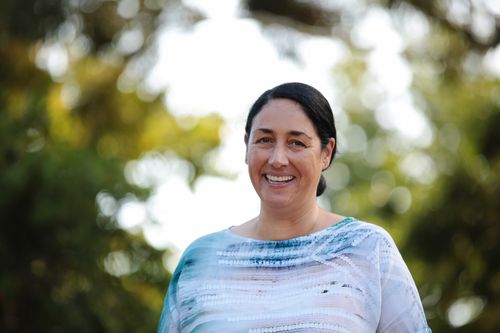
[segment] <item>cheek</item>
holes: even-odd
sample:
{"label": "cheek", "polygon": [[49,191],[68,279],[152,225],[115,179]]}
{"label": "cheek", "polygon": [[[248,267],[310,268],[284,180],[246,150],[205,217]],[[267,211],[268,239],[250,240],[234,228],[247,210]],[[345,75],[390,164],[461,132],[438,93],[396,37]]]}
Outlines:
{"label": "cheek", "polygon": [[323,156],[321,156],[321,154],[316,151],[307,151],[309,152],[304,152],[304,153],[297,156],[296,160],[302,164],[306,165],[310,168],[314,168],[321,166],[323,163]]}
{"label": "cheek", "polygon": [[247,149],[246,156],[246,158],[245,159],[248,166],[249,167],[253,167],[259,164],[263,158],[262,158],[261,154],[260,154],[253,149]]}

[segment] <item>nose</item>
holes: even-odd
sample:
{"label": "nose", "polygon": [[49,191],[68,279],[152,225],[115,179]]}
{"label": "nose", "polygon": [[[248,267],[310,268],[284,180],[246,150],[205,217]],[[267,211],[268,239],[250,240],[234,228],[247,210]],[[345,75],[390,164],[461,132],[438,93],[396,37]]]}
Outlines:
{"label": "nose", "polygon": [[288,159],[286,151],[286,148],[281,146],[282,145],[275,145],[273,148],[270,156],[268,162],[272,167],[276,168],[280,168],[287,165],[288,163]]}

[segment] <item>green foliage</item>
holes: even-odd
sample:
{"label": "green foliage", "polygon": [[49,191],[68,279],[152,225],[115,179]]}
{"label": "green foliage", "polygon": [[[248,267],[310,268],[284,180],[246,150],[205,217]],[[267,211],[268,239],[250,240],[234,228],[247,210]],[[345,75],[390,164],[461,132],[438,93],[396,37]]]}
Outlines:
{"label": "green foliage", "polygon": [[[155,330],[170,275],[162,263],[169,252],[152,248],[140,234],[130,234],[119,227],[113,211],[103,212],[96,198],[104,194],[114,202],[114,212],[118,208],[120,199],[132,195],[138,198],[148,197],[148,190],[126,183],[123,170],[127,161],[140,158],[144,153],[151,151],[178,155],[192,164],[196,176],[205,173],[204,156],[219,144],[220,117],[213,115],[191,121],[195,126],[185,127],[165,109],[161,96],[138,95],[134,89],[127,92],[117,89],[119,79],[127,64],[126,59],[115,54],[116,61],[110,61],[98,51],[111,47],[114,36],[129,23],[124,19],[88,15],[90,9],[64,7],[70,2],[34,2],[29,6],[21,2],[3,1],[1,14],[3,31],[0,37],[0,186],[0,256],[3,260],[0,282],[0,332],[150,332]],[[89,29],[94,49],[74,58],[69,51],[68,67],[63,75],[55,78],[35,65],[37,56],[44,44],[66,18],[62,13],[69,11],[81,15],[82,30]],[[96,1],[94,10],[100,11],[111,5]],[[156,12],[145,7],[143,19]]]}
{"label": "green foliage", "polygon": [[[143,331],[145,322],[152,331],[158,312],[157,308],[150,308],[162,298],[167,273],[161,265],[161,253],[151,248],[141,239],[133,239],[125,232],[116,227],[112,221],[97,223],[98,214],[95,199],[98,192],[106,188],[118,196],[135,190],[125,183],[120,161],[115,159],[104,159],[89,147],[72,147],[65,143],[60,143],[50,137],[50,120],[46,113],[43,90],[27,89],[23,99],[33,101],[18,110],[3,104],[5,112],[1,112],[2,135],[0,151],[2,157],[0,185],[2,189],[0,197],[0,209],[2,216],[0,239],[0,252],[4,262],[4,272],[0,281],[2,318],[0,326],[4,332],[30,332],[45,328],[48,332],[73,331]],[[102,263],[106,255],[113,250],[112,243],[120,243],[124,250],[133,255],[140,254],[143,258],[141,265],[157,265],[156,273],[133,277],[128,281],[109,275],[103,268]],[[144,290],[153,289],[147,300]],[[130,311],[130,316],[119,315]],[[20,112],[14,118],[11,112]]]}
{"label": "green foliage", "polygon": [[[500,82],[483,78],[478,78],[454,82],[446,81],[438,91],[425,91],[436,112],[436,124],[452,124],[461,130],[462,137],[457,156],[449,156],[454,173],[441,177],[439,190],[430,195],[430,202],[415,216],[404,251],[415,260],[422,287],[424,300],[428,300],[427,307],[429,318],[436,331],[448,331],[449,327],[445,320],[449,310],[454,303],[473,297],[479,300],[480,313],[478,318],[469,324],[455,330],[459,332],[492,332],[500,327],[498,315],[500,309],[498,281],[500,266],[495,254],[500,251],[496,237],[500,232],[500,212],[498,208],[498,198],[500,194],[500,138],[497,133],[500,122],[500,107],[496,98],[500,92]],[[446,156],[446,146],[442,147],[432,153]]]}

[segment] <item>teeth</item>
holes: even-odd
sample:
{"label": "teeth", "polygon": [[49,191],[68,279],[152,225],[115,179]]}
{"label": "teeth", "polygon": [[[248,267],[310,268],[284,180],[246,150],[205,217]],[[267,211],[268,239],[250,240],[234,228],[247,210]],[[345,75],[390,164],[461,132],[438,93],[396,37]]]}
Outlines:
{"label": "teeth", "polygon": [[291,176],[278,176],[266,175],[266,178],[271,181],[276,182],[286,182],[291,180],[295,177]]}

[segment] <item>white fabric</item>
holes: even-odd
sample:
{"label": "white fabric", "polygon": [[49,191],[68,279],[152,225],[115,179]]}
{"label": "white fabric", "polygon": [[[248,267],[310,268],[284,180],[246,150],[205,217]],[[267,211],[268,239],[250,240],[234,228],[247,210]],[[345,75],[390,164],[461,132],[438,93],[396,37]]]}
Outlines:
{"label": "white fabric", "polygon": [[282,241],[269,241],[255,240],[236,235],[228,229],[201,238],[191,244],[182,257],[171,281],[158,328],[158,333],[173,332],[340,332],[344,333],[375,332],[393,333],[416,332],[431,332],[427,325],[418,293],[412,278],[398,250],[389,234],[380,227],[351,218],[347,218],[330,228],[309,235]]}

